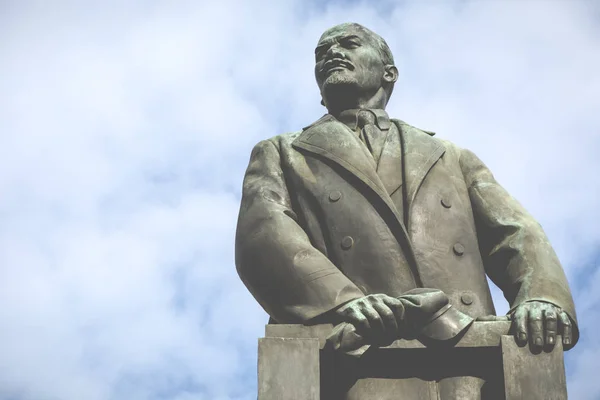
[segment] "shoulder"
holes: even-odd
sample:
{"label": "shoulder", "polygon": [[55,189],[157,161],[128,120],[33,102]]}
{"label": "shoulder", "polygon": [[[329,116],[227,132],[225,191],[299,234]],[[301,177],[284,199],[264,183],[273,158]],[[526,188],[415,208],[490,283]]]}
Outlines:
{"label": "shoulder", "polygon": [[283,133],[261,141],[255,146],[269,146],[273,145],[279,150],[281,150],[292,146],[292,143],[301,135],[309,133],[315,129],[312,128],[316,128],[328,122],[334,118],[330,115],[326,114],[314,122],[302,128],[301,130]]}
{"label": "shoulder", "polygon": [[431,137],[435,136],[437,134],[435,132],[422,129],[421,129],[409,124],[402,120],[396,119],[390,119],[394,122],[404,131],[411,131],[416,132],[419,134],[423,134],[427,135]]}
{"label": "shoulder", "polygon": [[300,130],[298,131],[286,132],[267,138],[261,140],[255,144],[254,149],[259,149],[274,148],[278,150],[290,144],[304,131]]}
{"label": "shoulder", "polygon": [[393,119],[392,120],[400,130],[405,142],[410,148],[414,145],[421,146],[419,145],[430,146],[442,146],[448,151],[455,152],[459,152],[459,147],[448,140],[435,136],[436,132],[418,128],[401,120]]}
{"label": "shoulder", "polygon": [[290,147],[292,143],[303,131],[294,131],[292,132],[288,132],[277,135],[262,141],[261,143],[269,143],[266,145],[272,145],[279,150]]}
{"label": "shoulder", "polygon": [[451,141],[440,137],[434,132],[418,128],[403,121],[395,119],[394,120],[400,128],[407,141],[408,141],[412,144],[419,144],[417,143],[443,146],[445,150],[445,157],[448,158],[453,157],[456,161],[460,161],[462,157],[470,158],[475,156],[470,150],[466,149]]}

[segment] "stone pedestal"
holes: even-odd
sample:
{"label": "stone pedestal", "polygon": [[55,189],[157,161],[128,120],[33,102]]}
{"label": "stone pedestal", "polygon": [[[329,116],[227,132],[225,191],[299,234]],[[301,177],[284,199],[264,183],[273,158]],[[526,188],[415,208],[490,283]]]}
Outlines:
{"label": "stone pedestal", "polygon": [[308,327],[300,325],[266,325],[265,338],[259,339],[258,380],[258,400],[315,400],[362,399],[373,385],[380,385],[384,381],[387,394],[382,394],[380,398],[409,399],[432,399],[437,400],[469,398],[518,400],[561,400],[567,398],[562,345],[559,338],[553,351],[533,355],[528,347],[517,347],[513,337],[508,335],[510,321],[475,322],[461,339],[449,346],[439,347],[428,347],[416,340],[398,340],[389,346],[377,349],[371,349],[358,358],[335,354],[322,350],[327,336],[331,331],[332,325],[319,325]]}
{"label": "stone pedestal", "polygon": [[258,367],[259,391],[259,399],[269,399],[292,400],[298,399],[298,393],[302,393],[302,398],[308,400],[320,400],[320,380],[319,341],[315,338],[302,339],[294,338],[266,338],[259,339]]}

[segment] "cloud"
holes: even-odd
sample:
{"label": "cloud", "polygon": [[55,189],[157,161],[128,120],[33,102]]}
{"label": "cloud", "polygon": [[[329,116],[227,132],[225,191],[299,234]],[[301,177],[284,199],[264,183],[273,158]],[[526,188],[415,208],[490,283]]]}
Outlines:
{"label": "cloud", "polygon": [[[340,22],[357,21],[380,33],[392,47],[401,75],[389,108],[390,114],[477,152],[499,179],[542,223],[564,264],[578,305],[583,341],[566,356],[570,396],[580,399],[597,398],[600,387],[590,375],[600,351],[588,338],[599,325],[597,247],[600,241],[597,206],[600,137],[597,111],[600,107],[600,34],[593,2],[488,2],[381,2],[373,6],[359,2],[309,3],[292,0],[278,2],[225,0],[218,2],[147,3],[47,4],[36,2],[5,5],[0,18],[0,147],[0,355],[0,399],[253,399],[256,394],[256,343],[267,317],[238,280],[233,263],[233,242],[242,177],[252,146],[261,139],[308,125],[323,113],[313,76],[313,48],[323,29]],[[507,308],[495,291],[499,312]]]}

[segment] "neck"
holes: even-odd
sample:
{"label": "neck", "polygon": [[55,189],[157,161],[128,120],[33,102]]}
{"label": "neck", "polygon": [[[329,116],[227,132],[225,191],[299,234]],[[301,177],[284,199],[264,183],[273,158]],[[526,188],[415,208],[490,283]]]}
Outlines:
{"label": "neck", "polygon": [[326,103],[328,111],[331,115],[336,115],[343,111],[351,109],[385,109],[387,102],[387,94],[383,88],[379,88],[375,94],[371,95],[352,97],[349,96],[334,102]]}

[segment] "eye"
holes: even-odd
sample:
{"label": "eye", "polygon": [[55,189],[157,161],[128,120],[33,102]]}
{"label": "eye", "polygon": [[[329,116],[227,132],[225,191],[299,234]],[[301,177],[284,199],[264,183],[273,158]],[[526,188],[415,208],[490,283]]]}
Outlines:
{"label": "eye", "polygon": [[343,40],[342,45],[346,48],[352,49],[360,46],[360,44],[357,40],[353,39]]}

